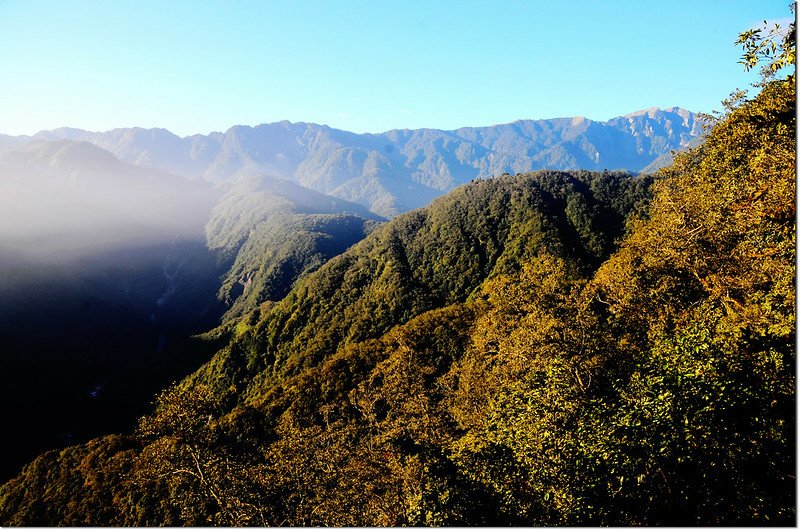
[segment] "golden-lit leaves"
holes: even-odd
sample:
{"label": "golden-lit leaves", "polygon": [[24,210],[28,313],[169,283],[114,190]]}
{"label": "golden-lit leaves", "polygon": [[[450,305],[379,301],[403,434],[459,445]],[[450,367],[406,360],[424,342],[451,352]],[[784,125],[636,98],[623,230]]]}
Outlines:
{"label": "golden-lit leaves", "polygon": [[[794,86],[774,81],[754,101],[739,101],[710,132],[705,145],[681,156],[659,177],[649,215],[631,223],[622,247],[593,272],[642,196],[629,177],[545,173],[470,186],[439,203],[387,227],[302,282],[286,300],[249,319],[229,345],[203,371],[160,397],[155,414],[142,419],[135,440],[90,445],[43,457],[2,490],[2,521],[95,523],[88,510],[98,508],[98,520],[125,524],[266,525],[373,525],[520,524],[525,525],[788,524],[794,522],[795,152]],[[52,511],[38,504],[37,495],[54,503]]]}

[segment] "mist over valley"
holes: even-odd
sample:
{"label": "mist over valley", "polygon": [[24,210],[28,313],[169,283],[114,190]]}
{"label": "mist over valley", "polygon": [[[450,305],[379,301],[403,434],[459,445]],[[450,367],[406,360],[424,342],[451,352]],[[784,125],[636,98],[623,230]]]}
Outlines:
{"label": "mist over valley", "polygon": [[[281,122],[254,127],[236,126],[224,132],[180,138],[165,130],[121,129],[100,133],[64,128],[25,137],[0,137],[0,340],[4,344],[2,397],[9,405],[11,426],[23,435],[5,441],[7,453],[1,471],[5,478],[42,450],[84,440],[101,433],[130,428],[157,390],[198,368],[215,346],[189,338],[284,297],[295,282],[359,241],[387,218],[422,205],[468,181],[543,167],[558,169],[595,169],[604,164],[636,171],[698,137],[701,130],[693,114],[679,109],[652,109],[602,123],[577,118],[517,122],[505,125],[449,131],[407,130],[361,135],[313,124]],[[40,418],[35,429],[27,428],[31,417]]]}

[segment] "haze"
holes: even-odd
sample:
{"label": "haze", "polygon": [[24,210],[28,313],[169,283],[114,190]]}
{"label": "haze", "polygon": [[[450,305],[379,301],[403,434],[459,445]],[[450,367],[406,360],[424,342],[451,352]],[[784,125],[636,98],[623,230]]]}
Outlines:
{"label": "haze", "polygon": [[147,245],[171,240],[176,237],[188,237],[201,240],[210,207],[211,192],[208,185],[197,182],[192,183],[158,169],[142,168],[123,163],[106,151],[84,142],[34,140],[19,149],[0,152],[0,246],[21,255],[36,259],[63,260],[105,249],[134,245]]}

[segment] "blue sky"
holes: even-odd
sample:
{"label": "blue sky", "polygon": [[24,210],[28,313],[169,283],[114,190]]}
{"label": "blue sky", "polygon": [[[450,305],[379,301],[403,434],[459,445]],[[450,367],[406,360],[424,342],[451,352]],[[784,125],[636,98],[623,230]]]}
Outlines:
{"label": "blue sky", "polygon": [[694,111],[711,112],[735,88],[747,88],[757,76],[745,74],[737,62],[742,52],[733,44],[739,32],[768,20],[787,19],[789,0],[526,0],[373,0],[150,1],[146,0],[0,0],[0,133],[29,135],[39,130],[65,126],[96,130],[134,126],[167,128],[180,135],[223,131],[234,124],[255,124],[282,120],[315,122],[357,132],[379,132],[394,128],[453,128],[576,115],[602,120],[643,108],[681,106]]}

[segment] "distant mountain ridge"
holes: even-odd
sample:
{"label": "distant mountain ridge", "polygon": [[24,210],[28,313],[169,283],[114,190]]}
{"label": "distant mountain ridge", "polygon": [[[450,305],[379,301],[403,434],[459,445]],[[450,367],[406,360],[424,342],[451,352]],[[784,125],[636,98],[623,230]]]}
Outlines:
{"label": "distant mountain ridge", "polygon": [[[380,215],[389,217],[427,204],[433,199],[472,179],[543,169],[625,170],[639,172],[660,157],[685,147],[703,131],[695,113],[677,107],[666,109],[649,108],[602,122],[580,117],[517,121],[512,123],[482,127],[467,127],[449,131],[433,129],[393,130],[378,134],[358,134],[311,123],[276,122],[253,127],[237,125],[227,131],[181,138],[164,129],[127,128],[101,132],[64,128],[37,133],[33,138],[84,140],[109,151],[123,161],[141,166],[153,166],[190,178],[203,178],[215,183],[224,182],[243,171],[251,174],[255,172],[289,180],[316,191],[360,204]],[[20,142],[4,136],[1,146]]]}

